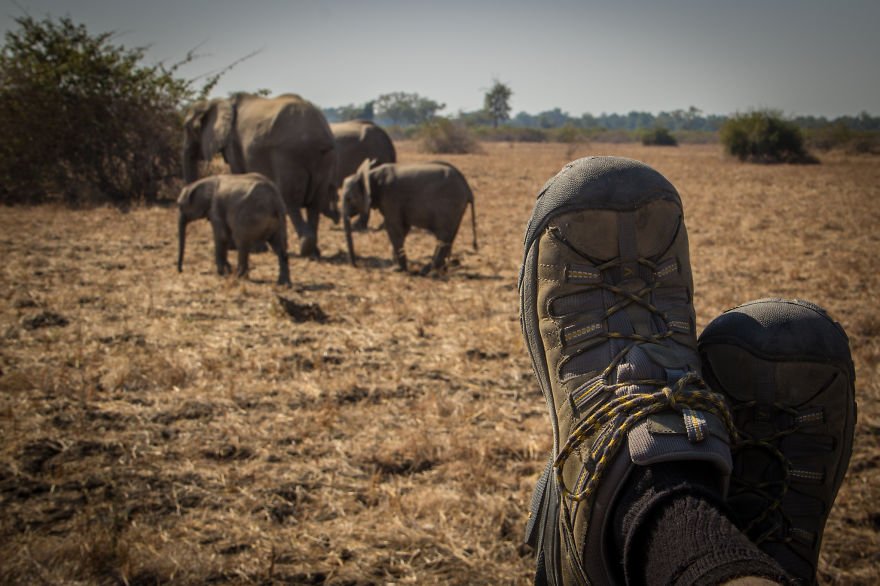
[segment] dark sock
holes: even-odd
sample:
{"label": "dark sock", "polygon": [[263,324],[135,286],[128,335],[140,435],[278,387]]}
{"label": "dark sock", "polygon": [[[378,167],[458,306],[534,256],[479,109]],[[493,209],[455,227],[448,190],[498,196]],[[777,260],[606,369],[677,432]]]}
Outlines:
{"label": "dark sock", "polygon": [[623,561],[627,584],[665,585],[720,584],[738,577],[755,576],[786,583],[790,581],[775,561],[759,549],[724,516],[722,499],[717,487],[717,473],[710,465],[697,462],[673,462],[636,468],[618,502],[614,515],[614,531],[615,543]]}

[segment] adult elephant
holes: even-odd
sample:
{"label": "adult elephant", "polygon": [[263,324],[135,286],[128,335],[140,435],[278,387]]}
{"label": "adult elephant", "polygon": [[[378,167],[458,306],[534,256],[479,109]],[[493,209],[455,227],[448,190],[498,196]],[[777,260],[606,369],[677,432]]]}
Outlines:
{"label": "adult elephant", "polygon": [[[389,135],[380,127],[370,121],[362,120],[352,120],[347,122],[331,123],[330,127],[336,141],[337,163],[335,178],[335,187],[339,188],[347,177],[356,173],[364,160],[373,160],[377,164],[392,163],[396,162],[396,153],[394,145]],[[355,229],[363,230],[367,227],[370,215],[369,207],[359,218],[354,225]]]}
{"label": "adult elephant", "polygon": [[[339,217],[335,194],[332,189],[336,159],[335,142],[326,119],[316,106],[296,94],[285,94],[271,99],[241,93],[232,98],[201,101],[195,104],[186,115],[183,161],[184,178],[188,184],[198,179],[198,161],[208,161],[219,151],[234,174],[253,172],[261,173],[276,183],[300,241],[300,255],[305,256],[319,256],[317,233],[321,212],[338,223]],[[306,208],[306,220],[302,214],[302,208]]]}

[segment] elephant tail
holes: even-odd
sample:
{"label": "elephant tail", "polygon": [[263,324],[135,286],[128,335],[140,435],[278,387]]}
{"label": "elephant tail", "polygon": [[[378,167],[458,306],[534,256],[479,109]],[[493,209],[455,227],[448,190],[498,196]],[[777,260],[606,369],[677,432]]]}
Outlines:
{"label": "elephant tail", "polygon": [[315,189],[316,182],[315,173],[315,169],[309,169],[307,175],[305,195],[304,200],[304,204],[307,206],[311,204],[316,196]]}
{"label": "elephant tail", "polygon": [[473,239],[473,248],[475,251],[478,250],[477,236],[476,227],[475,206],[474,199],[472,191],[469,201],[469,203],[471,210],[472,227]]}
{"label": "elephant tail", "polygon": [[449,168],[452,175],[457,176],[459,180],[463,183],[463,186],[468,195],[467,202],[470,206],[471,212],[473,241],[472,245],[474,250],[478,250],[477,234],[476,229],[475,200],[473,192],[465,177],[458,168],[447,162],[443,161],[433,161],[433,163],[445,166]]}
{"label": "elephant tail", "polygon": [[464,176],[457,168],[447,163],[441,163],[449,166],[458,176],[463,183],[468,195],[468,203],[470,207],[472,224],[473,250],[478,250],[475,204],[475,198],[471,188]]}

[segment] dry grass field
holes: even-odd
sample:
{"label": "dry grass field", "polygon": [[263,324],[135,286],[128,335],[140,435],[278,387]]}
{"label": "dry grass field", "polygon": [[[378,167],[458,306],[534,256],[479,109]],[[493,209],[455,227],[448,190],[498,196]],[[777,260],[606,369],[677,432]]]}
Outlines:
{"label": "dry grass field", "polygon": [[[168,208],[69,210],[57,207],[0,209],[0,582],[11,584],[528,584],[533,556],[521,543],[531,489],[550,445],[550,431],[518,328],[516,283],[523,233],[537,191],[565,162],[589,154],[615,154],[643,160],[665,174],[680,190],[690,233],[699,330],[726,307],[761,296],[806,298],[825,306],[847,329],[856,363],[859,418],[852,464],[825,533],[819,580],[827,585],[880,583],[880,171],[878,158],[828,155],[815,166],[753,166],[722,158],[718,145],[653,148],[634,145],[486,144],[482,154],[444,157],[464,171],[476,195],[480,250],[472,252],[467,215],[455,247],[452,268],[440,279],[393,273],[387,236],[375,230],[354,235],[361,267],[347,265],[342,228],[322,221],[320,262],[291,257],[292,289],[275,287],[277,267],[271,253],[252,257],[252,281],[240,281],[215,275],[208,222],[191,224],[184,273],[175,272],[176,210]],[[418,232],[406,242],[412,265],[427,263],[434,242]],[[398,148],[403,162],[435,159],[402,142]]]}

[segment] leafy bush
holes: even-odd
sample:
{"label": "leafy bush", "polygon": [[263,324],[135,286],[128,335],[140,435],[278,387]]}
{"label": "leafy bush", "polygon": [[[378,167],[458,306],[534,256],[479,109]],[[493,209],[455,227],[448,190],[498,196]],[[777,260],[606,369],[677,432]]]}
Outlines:
{"label": "leafy bush", "polygon": [[424,152],[440,154],[459,154],[480,152],[481,148],[471,132],[463,125],[456,124],[445,118],[437,118],[420,126],[421,148]]}
{"label": "leafy bush", "polygon": [[727,152],[743,161],[766,163],[814,163],[818,161],[805,150],[803,134],[796,125],[783,119],[780,113],[769,110],[764,110],[737,115],[727,120],[720,129],[720,140]]}
{"label": "leafy bush", "polygon": [[35,202],[56,199],[72,203],[88,200],[101,200],[122,203],[136,199],[155,200],[165,182],[180,175],[181,123],[179,107],[194,95],[189,82],[174,76],[181,63],[171,67],[141,65],[145,49],[129,49],[112,44],[113,32],[94,35],[68,18],[36,20],[29,16],[16,19],[19,29],[7,32],[0,56],[0,128],[4,137],[0,144],[0,203]]}
{"label": "leafy bush", "polygon": [[642,133],[641,140],[642,144],[648,146],[678,146],[678,142],[675,136],[674,137],[666,127],[656,127],[651,130],[645,131]]}

